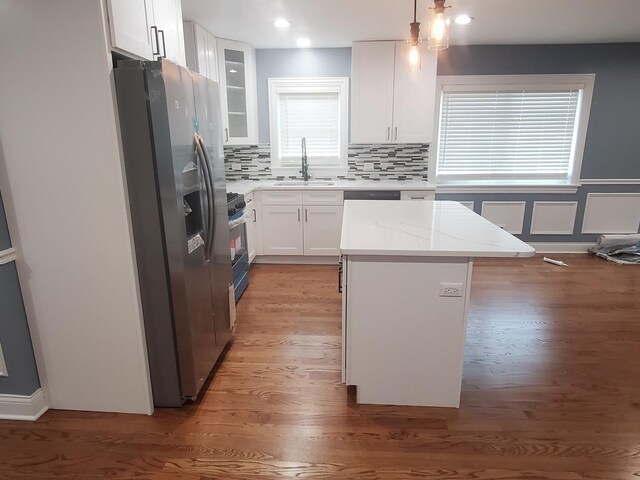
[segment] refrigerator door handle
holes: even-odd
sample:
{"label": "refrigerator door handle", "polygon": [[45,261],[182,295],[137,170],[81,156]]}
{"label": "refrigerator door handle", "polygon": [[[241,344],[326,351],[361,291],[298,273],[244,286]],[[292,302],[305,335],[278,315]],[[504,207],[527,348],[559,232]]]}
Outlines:
{"label": "refrigerator door handle", "polygon": [[207,259],[210,260],[212,255],[215,231],[215,200],[213,178],[214,178],[210,160],[203,137],[198,134],[198,140],[200,144],[200,147],[204,157],[204,168],[206,168],[210,186],[208,199],[210,214],[210,223],[211,227],[210,229],[209,240],[206,251]]}
{"label": "refrigerator door handle", "polygon": [[196,151],[200,167],[205,181],[207,200],[207,209],[205,235],[204,244],[205,250],[205,260],[209,262],[209,255],[210,245],[212,241],[212,231],[214,227],[214,224],[212,220],[212,213],[213,207],[211,200],[212,195],[211,192],[213,188],[211,178],[206,163],[207,163],[200,139],[198,134],[195,134]]}

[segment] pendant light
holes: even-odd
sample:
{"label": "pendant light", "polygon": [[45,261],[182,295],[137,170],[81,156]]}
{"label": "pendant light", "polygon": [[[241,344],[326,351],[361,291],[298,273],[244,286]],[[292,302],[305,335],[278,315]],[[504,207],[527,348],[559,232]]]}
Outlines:
{"label": "pendant light", "polygon": [[432,12],[430,20],[428,44],[428,50],[442,50],[448,48],[449,44],[447,19],[445,17],[445,0],[434,0],[434,7],[432,8]]}
{"label": "pendant light", "polygon": [[410,25],[410,37],[408,41],[409,49],[407,58],[408,60],[409,66],[412,70],[416,70],[420,68],[420,52],[419,48],[420,40],[420,22],[417,22],[417,0],[414,0],[414,16],[413,21]]}

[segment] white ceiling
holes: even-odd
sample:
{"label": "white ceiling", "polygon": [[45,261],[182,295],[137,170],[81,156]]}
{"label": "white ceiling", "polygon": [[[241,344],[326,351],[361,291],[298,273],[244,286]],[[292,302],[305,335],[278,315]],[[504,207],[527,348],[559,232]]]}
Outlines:
{"label": "white ceiling", "polygon": [[[413,13],[413,0],[182,0],[184,19],[197,21],[216,36],[250,42],[255,48],[280,48],[295,47],[297,37],[309,37],[312,47],[331,47],[350,46],[353,41],[399,39],[406,38]],[[450,44],[520,44],[626,42],[640,41],[640,0],[447,0],[450,16],[465,13],[476,19],[466,26],[451,25]],[[419,21],[426,27],[426,7],[433,4],[432,0],[418,0]],[[278,16],[290,20],[291,26],[285,30],[277,30],[272,23]]]}

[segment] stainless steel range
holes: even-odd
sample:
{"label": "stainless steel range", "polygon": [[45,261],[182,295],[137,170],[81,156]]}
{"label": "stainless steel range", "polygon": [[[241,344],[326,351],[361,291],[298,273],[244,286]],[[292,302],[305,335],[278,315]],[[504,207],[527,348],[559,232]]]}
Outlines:
{"label": "stainless steel range", "polygon": [[230,240],[230,250],[232,261],[232,273],[235,292],[235,302],[237,303],[248,286],[249,278],[249,259],[247,245],[246,218],[245,211],[246,203],[242,194],[232,193],[227,193],[227,204],[229,224]]}

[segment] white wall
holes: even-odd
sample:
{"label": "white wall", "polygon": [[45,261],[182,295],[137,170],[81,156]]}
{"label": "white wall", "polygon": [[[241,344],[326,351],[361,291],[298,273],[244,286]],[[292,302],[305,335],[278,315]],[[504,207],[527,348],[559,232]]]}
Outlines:
{"label": "white wall", "polygon": [[104,10],[100,0],[0,0],[0,180],[13,242],[19,253],[18,268],[42,384],[51,408],[142,413],[151,413],[152,405],[141,311],[114,106],[110,59],[104,25]]}

